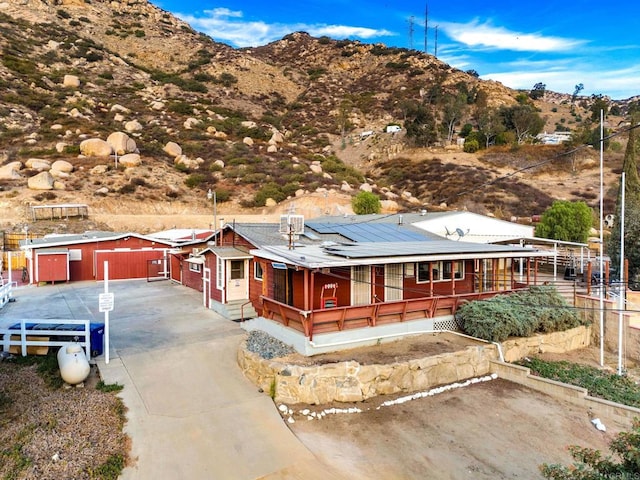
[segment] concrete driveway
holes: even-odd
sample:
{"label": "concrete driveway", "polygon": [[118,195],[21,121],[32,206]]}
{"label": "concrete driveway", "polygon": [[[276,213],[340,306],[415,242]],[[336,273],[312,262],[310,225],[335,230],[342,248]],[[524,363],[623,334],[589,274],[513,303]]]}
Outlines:
{"label": "concrete driveway", "polygon": [[[261,392],[243,376],[236,362],[237,347],[246,335],[238,324],[227,320],[202,306],[202,294],[171,282],[122,281],[109,283],[109,291],[115,295],[115,308],[110,314],[110,362],[106,364],[104,355],[96,358],[104,382],[125,385],[121,395],[128,409],[126,430],[132,439],[132,457],[135,463],[123,472],[122,479],[302,479],[307,480],[341,478],[316,460],[313,454],[299,442],[283,422],[270,398]],[[98,296],[105,289],[102,283],[80,282],[51,286],[22,288],[15,291],[16,301],[0,311],[0,325],[22,318],[71,318],[104,321],[104,314],[98,312]]]}

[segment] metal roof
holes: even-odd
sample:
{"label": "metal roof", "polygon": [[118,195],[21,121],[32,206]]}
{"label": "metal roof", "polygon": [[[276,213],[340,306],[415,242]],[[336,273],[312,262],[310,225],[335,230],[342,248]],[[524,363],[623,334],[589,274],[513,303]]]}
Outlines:
{"label": "metal roof", "polygon": [[211,251],[217,256],[224,259],[242,259],[251,258],[252,256],[247,250],[233,247],[212,246],[200,252],[200,255],[204,254],[207,251]]}
{"label": "metal roof", "polygon": [[550,252],[515,246],[479,244],[475,243],[455,242],[447,240],[440,241],[363,243],[350,245],[324,245],[304,246],[293,249],[281,246],[267,246],[250,251],[254,256],[277,262],[311,268],[333,267],[359,265],[377,265],[395,263],[447,260],[482,259],[501,258],[520,258],[549,256]]}
{"label": "metal roof", "polygon": [[68,246],[76,244],[80,244],[91,243],[101,241],[117,240],[129,237],[137,238],[160,243],[163,245],[173,245],[173,243],[168,241],[149,237],[135,233],[121,233],[101,231],[88,231],[82,234],[70,234],[52,235],[39,238],[24,240],[20,242],[21,249],[25,250],[32,249],[37,249],[58,246]]}

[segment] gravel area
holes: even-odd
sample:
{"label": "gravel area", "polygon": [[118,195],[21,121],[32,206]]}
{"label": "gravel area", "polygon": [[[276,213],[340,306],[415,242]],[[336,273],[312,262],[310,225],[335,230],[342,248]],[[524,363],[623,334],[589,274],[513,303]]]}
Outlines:
{"label": "gravel area", "polygon": [[247,346],[247,350],[257,354],[264,359],[270,359],[282,357],[295,353],[295,349],[291,346],[287,345],[273,337],[267,333],[262,331],[256,330],[249,332],[246,342]]}
{"label": "gravel area", "polygon": [[50,480],[71,479],[116,479],[127,458],[129,443],[128,438],[123,432],[126,411],[120,399],[113,393],[106,393],[96,389],[97,375],[94,367],[83,388],[73,387],[52,388],[47,385],[37,370],[37,365],[22,365],[12,361],[0,362],[0,479],[25,479]]}

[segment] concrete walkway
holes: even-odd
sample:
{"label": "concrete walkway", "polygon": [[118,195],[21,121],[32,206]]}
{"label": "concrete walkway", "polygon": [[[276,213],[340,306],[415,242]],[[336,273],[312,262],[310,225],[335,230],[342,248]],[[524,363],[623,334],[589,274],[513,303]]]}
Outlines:
{"label": "concrete walkway", "polygon": [[[132,440],[133,465],[124,469],[122,479],[256,479],[260,478],[313,480],[341,478],[318,462],[310,451],[300,443],[283,422],[272,401],[245,378],[236,363],[237,347],[246,334],[236,323],[226,320],[202,306],[202,294],[168,282],[127,281],[110,283],[109,290],[115,294],[115,309],[110,315],[110,362],[106,364],[104,355],[96,358],[103,381],[125,385],[121,395],[128,410],[126,429]],[[21,318],[87,318],[103,322],[104,314],[98,312],[98,294],[103,292],[103,285],[92,282],[19,289],[14,293],[17,301],[0,314],[0,323],[6,323]]]}

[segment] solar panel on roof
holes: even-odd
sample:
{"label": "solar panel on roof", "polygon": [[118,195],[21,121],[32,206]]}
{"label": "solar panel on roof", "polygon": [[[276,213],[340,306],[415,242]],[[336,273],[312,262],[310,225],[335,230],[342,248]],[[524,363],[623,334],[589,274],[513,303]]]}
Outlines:
{"label": "solar panel on roof", "polygon": [[353,241],[365,243],[370,242],[396,242],[419,241],[430,240],[427,236],[423,235],[418,232],[412,231],[397,225],[390,224],[370,223],[337,224],[335,223],[307,223],[307,226],[321,234],[336,233],[341,235]]}

